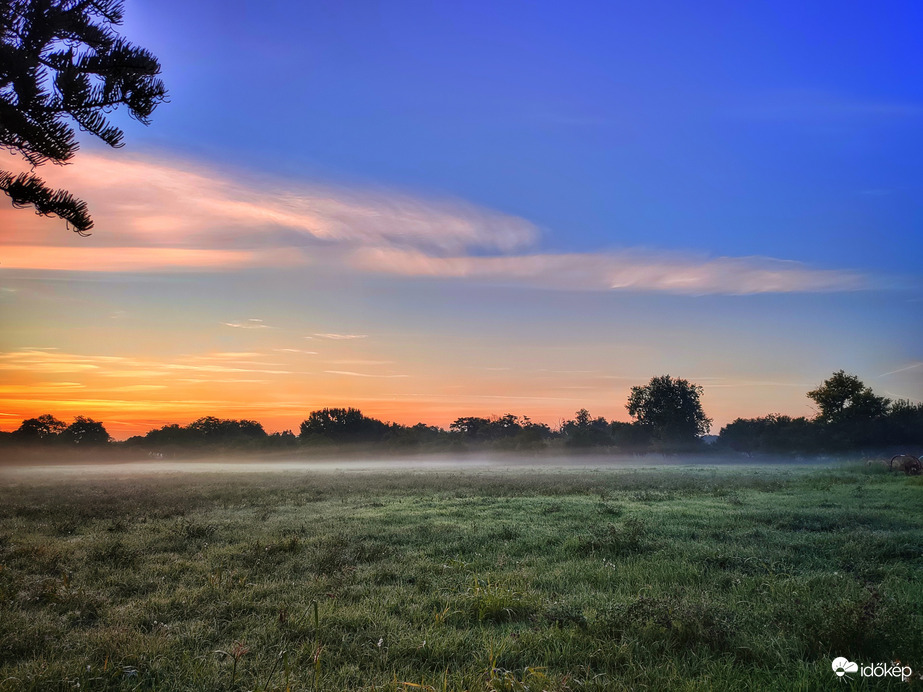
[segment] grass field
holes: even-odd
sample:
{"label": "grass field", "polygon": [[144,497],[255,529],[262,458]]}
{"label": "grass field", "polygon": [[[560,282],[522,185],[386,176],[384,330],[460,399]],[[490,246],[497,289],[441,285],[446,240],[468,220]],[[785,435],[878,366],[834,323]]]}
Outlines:
{"label": "grass field", "polygon": [[[856,464],[819,467],[661,467],[645,469],[480,468],[469,470],[314,472],[107,477],[0,476],[0,690],[671,690],[922,689],[923,655],[923,481]],[[862,665],[899,660],[915,669],[910,685],[894,678],[836,678],[830,662],[840,655]]]}

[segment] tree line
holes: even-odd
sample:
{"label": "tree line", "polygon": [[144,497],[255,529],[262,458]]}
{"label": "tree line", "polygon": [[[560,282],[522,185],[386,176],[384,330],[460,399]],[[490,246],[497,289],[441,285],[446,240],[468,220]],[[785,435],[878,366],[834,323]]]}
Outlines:
{"label": "tree line", "polygon": [[[114,444],[102,423],[80,415],[69,425],[49,414],[23,421],[16,431],[0,434],[0,443],[36,446],[89,447],[115,444],[160,456],[178,455],[190,450],[262,451],[363,444],[398,449],[462,451],[466,449],[537,450],[553,447],[569,449],[596,449],[633,453],[693,451],[706,448],[706,437],[712,422],[705,414],[701,402],[703,388],[686,380],[666,375],[652,378],[649,384],[633,387],[625,406],[633,422],[609,421],[582,408],[555,428],[515,414],[489,417],[466,416],[457,418],[446,429],[422,423],[408,425],[386,422],[365,415],[357,408],[324,408],[310,412],[297,431],[267,433],[260,422],[204,416],[187,425],[170,424]],[[750,419],[738,418],[710,438],[714,449],[742,453],[814,453],[860,449],[878,449],[923,444],[923,404],[880,397],[853,375],[840,370],[807,395],[817,406],[817,415],[812,418],[774,414]]]}

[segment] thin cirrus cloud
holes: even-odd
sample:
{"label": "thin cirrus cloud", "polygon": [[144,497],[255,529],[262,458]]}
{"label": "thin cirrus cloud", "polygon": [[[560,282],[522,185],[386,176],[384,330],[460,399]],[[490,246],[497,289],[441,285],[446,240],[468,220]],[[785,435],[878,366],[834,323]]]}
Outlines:
{"label": "thin cirrus cloud", "polygon": [[630,252],[589,254],[541,254],[499,257],[433,257],[418,251],[376,248],[356,252],[351,259],[357,267],[408,276],[454,278],[474,278],[574,290],[639,290],[691,295],[853,291],[874,288],[874,282],[868,277],[856,272],[812,269],[800,263],[757,257],[698,259],[676,255]]}
{"label": "thin cirrus cloud", "polygon": [[369,378],[391,379],[398,378],[406,378],[410,376],[406,374],[373,374],[350,371],[330,370],[325,370],[324,373],[329,374],[354,377]]}
{"label": "thin cirrus cloud", "polygon": [[238,322],[222,322],[223,325],[234,328],[249,329],[261,329],[270,328],[270,326],[264,323],[263,319],[251,318],[247,320]]}
{"label": "thin cirrus cloud", "polygon": [[362,334],[350,334],[328,333],[316,333],[312,336],[319,338],[331,340],[347,340],[364,339],[368,337],[368,335]]}
{"label": "thin cirrus cloud", "polygon": [[338,365],[379,365],[392,364],[394,361],[384,360],[376,360],[354,359],[343,359],[339,360],[329,360],[328,363]]}
{"label": "thin cirrus cloud", "polygon": [[728,115],[745,118],[823,124],[829,127],[830,122],[839,123],[861,120],[883,121],[918,117],[923,115],[923,106],[913,102],[907,102],[863,99],[846,94],[814,89],[778,89],[744,95],[726,109]]}
{"label": "thin cirrus cloud", "polygon": [[923,366],[923,362],[916,362],[904,367],[903,367],[883,373],[877,376],[879,378],[890,376],[895,374],[902,373],[917,369]]}
{"label": "thin cirrus cloud", "polygon": [[[42,171],[51,184],[65,186],[90,202],[98,232],[81,247],[55,223],[17,210],[0,209],[0,261],[5,268],[105,272],[237,271],[254,267],[298,268],[318,259],[359,272],[398,276],[513,283],[562,290],[662,292],[687,295],[857,291],[883,287],[878,279],[852,271],[816,269],[796,262],[754,257],[706,257],[640,250],[560,254],[540,252],[538,229],[527,220],[461,202],[417,198],[404,194],[287,182],[250,183],[206,167],[161,159],[83,154],[75,165]],[[267,328],[262,322],[251,320],[223,323],[236,328]],[[315,334],[318,339],[366,338],[349,334]]]}
{"label": "thin cirrus cloud", "polygon": [[[284,250],[235,250],[147,247],[63,247],[40,245],[7,245],[0,238],[0,262],[5,269],[25,269],[55,271],[100,272],[149,272],[190,270],[201,271],[226,271],[265,266],[293,266],[308,263],[306,258],[292,256]],[[2,210],[0,214],[0,227],[9,220],[10,211]],[[52,223],[45,220],[38,223]]]}
{"label": "thin cirrus cloud", "polygon": [[[242,249],[251,251],[283,244],[298,246],[321,243],[352,245],[410,244],[440,252],[459,252],[472,246],[507,252],[533,243],[538,230],[525,219],[476,207],[461,201],[425,200],[405,194],[283,182],[262,183],[230,178],[227,174],[186,162],[148,158],[83,154],[73,166],[50,168],[41,172],[50,184],[64,186],[88,201],[94,214],[98,235],[103,230],[128,246],[206,249]],[[9,211],[3,211],[12,225],[26,226]],[[6,234],[8,243],[14,234]]]}
{"label": "thin cirrus cloud", "polygon": [[[20,349],[15,351],[0,353],[0,371],[57,374],[71,373],[102,376],[107,378],[130,377],[166,377],[183,373],[229,374],[254,373],[265,375],[288,375],[292,372],[283,366],[266,363],[255,364],[231,360],[228,365],[228,353],[208,354],[204,356],[186,356],[173,361],[160,361],[122,356],[87,355],[61,352],[55,349]],[[215,359],[218,363],[201,362]]]}

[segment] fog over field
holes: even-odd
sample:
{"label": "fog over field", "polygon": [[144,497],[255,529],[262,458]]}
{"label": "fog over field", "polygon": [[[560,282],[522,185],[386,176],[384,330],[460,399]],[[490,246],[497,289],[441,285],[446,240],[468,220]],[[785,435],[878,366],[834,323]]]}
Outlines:
{"label": "fog over field", "polygon": [[527,456],[520,454],[486,454],[371,457],[367,455],[352,457],[345,454],[308,460],[274,458],[266,461],[239,456],[217,456],[187,460],[124,461],[116,459],[100,463],[81,458],[70,462],[57,456],[29,463],[0,461],[0,479],[133,477],[198,474],[225,475],[276,473],[308,474],[313,473],[339,473],[437,471],[519,472],[530,471],[545,473],[567,470],[601,471],[607,469],[640,469],[664,466],[690,467],[757,468],[761,465],[794,467],[834,465],[842,463],[840,459],[829,457],[800,458],[763,456],[749,462],[743,455],[732,457],[725,455],[615,455],[593,454]]}

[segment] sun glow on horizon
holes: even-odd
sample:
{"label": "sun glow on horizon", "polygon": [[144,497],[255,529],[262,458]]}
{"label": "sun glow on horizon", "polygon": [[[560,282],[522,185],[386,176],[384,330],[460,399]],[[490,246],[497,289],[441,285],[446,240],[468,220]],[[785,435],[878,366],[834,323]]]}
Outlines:
{"label": "sun glow on horizon", "polygon": [[[499,417],[506,414],[523,415],[556,428],[582,407],[611,420],[630,420],[624,406],[631,386],[647,383],[648,377],[623,375],[597,368],[573,370],[519,366],[454,365],[443,367],[431,362],[402,363],[392,359],[374,359],[380,348],[374,340],[327,338],[323,352],[279,347],[183,354],[171,358],[79,354],[55,348],[26,348],[0,353],[2,415],[0,429],[14,430],[19,421],[47,413],[66,420],[82,414],[103,422],[114,437],[121,439],[172,423],[186,424],[205,415],[260,421],[269,432],[297,429],[310,411],[327,407],[356,407],[372,418],[409,425],[421,422],[444,428],[461,416]],[[777,411],[811,416],[804,394],[815,382],[740,378],[704,375],[687,378],[705,387],[703,402],[707,414],[716,420],[712,432],[736,417],[749,417]],[[762,392],[754,402],[751,392]]]}

